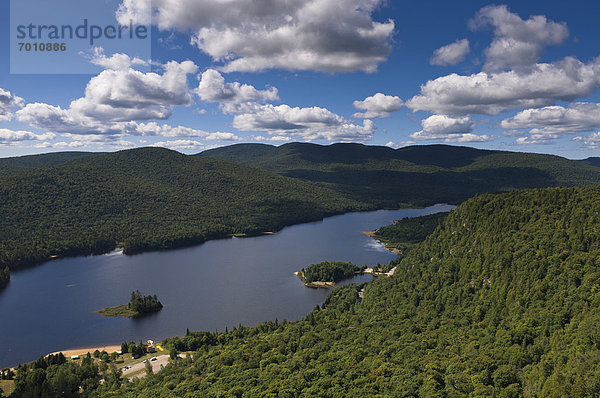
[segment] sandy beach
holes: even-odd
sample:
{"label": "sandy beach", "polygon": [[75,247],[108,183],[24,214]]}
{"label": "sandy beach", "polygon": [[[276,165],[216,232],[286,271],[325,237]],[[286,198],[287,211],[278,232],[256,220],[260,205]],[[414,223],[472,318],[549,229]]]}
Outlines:
{"label": "sandy beach", "polygon": [[62,352],[67,358],[76,355],[83,355],[88,353],[92,354],[95,350],[104,351],[110,353],[118,351],[121,349],[121,345],[115,345],[111,346],[107,346],[87,348],[73,349],[63,350],[54,352],[47,355],[55,355]]}

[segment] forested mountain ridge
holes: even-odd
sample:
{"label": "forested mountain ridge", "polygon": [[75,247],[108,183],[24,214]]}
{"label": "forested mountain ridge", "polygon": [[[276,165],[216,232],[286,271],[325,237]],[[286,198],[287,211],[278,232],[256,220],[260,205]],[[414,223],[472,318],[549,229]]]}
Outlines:
{"label": "forested mountain ridge", "polygon": [[285,177],[263,170],[217,159],[195,157],[160,148],[142,148],[76,159],[60,166],[36,169],[0,178],[0,264],[14,268],[43,261],[54,255],[77,255],[103,252],[119,246],[127,253],[194,244],[236,233],[255,233],[278,230],[287,225],[320,219],[326,216],[352,210],[364,210],[366,206],[343,197],[335,192],[311,183]]}
{"label": "forested mountain ridge", "polygon": [[585,159],[579,160],[579,162],[597,167],[600,167],[600,157],[590,157]]}
{"label": "forested mountain ridge", "polygon": [[[261,144],[240,144],[204,152],[199,156],[187,156],[167,149],[145,148],[103,154],[68,152],[0,159],[0,267],[8,266],[12,268],[41,262],[53,256],[78,255],[103,252],[120,245],[128,253],[194,244],[235,233],[256,233],[349,211],[428,205],[435,203],[458,203],[481,192],[512,190],[517,188],[600,184],[600,168],[555,156],[491,151],[443,145],[415,146],[397,149],[357,144],[335,144],[328,146],[293,142],[277,147]],[[236,160],[244,164],[230,162],[213,156]]]}
{"label": "forested mountain ridge", "polygon": [[52,153],[5,158],[0,158],[0,178],[6,176],[26,171],[31,169],[57,166],[66,163],[75,159],[97,155],[100,153],[88,152],[55,152],[57,153]]}
{"label": "forested mountain ridge", "polygon": [[600,215],[599,188],[553,188],[498,194],[485,194],[463,203],[423,242],[413,248],[399,263],[394,276],[375,280],[365,286],[363,301],[357,295],[360,286],[353,285],[335,289],[321,308],[317,308],[301,321],[290,323],[268,323],[255,328],[242,328],[218,335],[193,333],[183,338],[164,341],[167,347],[195,351],[192,359],[183,359],[170,364],[159,375],[125,385],[115,392],[103,391],[101,395],[110,396],[202,397],[206,396],[271,397],[380,397],[403,396],[438,397],[487,396],[510,397],[596,397],[600,392],[600,311]]}
{"label": "forested mountain ridge", "polygon": [[[194,244],[234,233],[256,233],[352,210],[428,205],[434,203],[458,203],[481,192],[510,190],[529,187],[600,184],[600,168],[555,156],[491,151],[443,145],[415,146],[398,149],[357,144],[335,144],[328,146],[303,143],[293,143],[277,147],[261,144],[240,144],[204,152],[199,156],[188,156],[166,149],[146,148],[103,154],[68,152],[0,159],[0,266],[17,267],[41,262],[52,256],[100,253],[120,245],[128,253]],[[243,162],[244,166],[213,157],[218,156]]]}
{"label": "forested mountain ridge", "polygon": [[305,143],[290,143],[277,147],[261,144],[240,144],[203,151],[199,156],[225,159],[263,168],[287,176],[321,183],[357,200],[375,204],[379,207],[423,206],[438,203],[459,203],[479,193],[557,186],[600,185],[600,168],[552,155],[483,150],[473,148],[444,145],[413,146],[396,149],[358,144],[335,144],[327,146]]}

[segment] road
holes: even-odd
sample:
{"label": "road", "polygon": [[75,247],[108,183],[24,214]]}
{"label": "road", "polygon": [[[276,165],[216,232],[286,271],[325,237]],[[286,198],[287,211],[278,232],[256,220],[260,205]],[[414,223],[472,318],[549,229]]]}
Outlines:
{"label": "road", "polygon": [[[141,362],[131,365],[131,368],[123,371],[123,376],[131,378],[141,378],[146,377],[145,364],[142,360]],[[146,359],[151,362],[153,373],[159,372],[161,365],[165,367],[169,360],[169,355],[161,355],[156,357],[157,359],[154,361],[150,361],[150,359]]]}

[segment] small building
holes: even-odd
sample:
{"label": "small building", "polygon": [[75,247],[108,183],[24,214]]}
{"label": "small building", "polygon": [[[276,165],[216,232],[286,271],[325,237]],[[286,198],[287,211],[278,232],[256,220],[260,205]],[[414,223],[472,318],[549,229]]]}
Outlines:
{"label": "small building", "polygon": [[72,360],[77,360],[81,357],[78,355],[74,355],[69,358]]}

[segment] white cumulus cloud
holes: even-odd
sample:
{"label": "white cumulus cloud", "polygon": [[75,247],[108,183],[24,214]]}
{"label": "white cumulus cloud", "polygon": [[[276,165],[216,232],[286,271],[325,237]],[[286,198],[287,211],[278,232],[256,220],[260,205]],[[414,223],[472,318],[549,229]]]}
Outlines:
{"label": "white cumulus cloud", "polygon": [[421,86],[421,93],[406,102],[407,106],[414,111],[420,110],[443,114],[459,115],[474,114],[495,115],[512,108],[536,108],[551,105],[558,101],[569,101],[589,95],[600,87],[600,57],[588,63],[584,63],[574,58],[568,57],[557,62],[536,64],[527,72],[508,71],[497,73],[482,72],[466,76],[455,74],[446,75],[430,81]]}
{"label": "white cumulus cloud", "polygon": [[261,142],[266,142],[264,141],[273,142],[291,142],[292,138],[288,136],[280,135],[263,136],[259,135],[251,135],[253,136],[248,136],[244,138],[247,140]]}
{"label": "white cumulus cloud", "polygon": [[264,132],[274,135],[292,135],[306,140],[351,141],[364,141],[370,139],[375,130],[375,124],[367,118],[362,125],[357,125],[334,113],[325,108],[317,107],[309,107],[305,108],[293,107],[284,104],[276,106],[269,104],[261,105],[255,104],[251,107],[246,107],[245,113],[235,114],[233,125],[237,130]]}
{"label": "white cumulus cloud", "polygon": [[148,62],[136,57],[132,58],[128,55],[123,53],[116,53],[108,57],[105,53],[103,47],[94,47],[90,53],[81,53],[84,57],[88,58],[90,62],[103,68],[106,69],[120,70],[127,69],[134,65],[141,65],[145,66],[149,64]]}
{"label": "white cumulus cloud", "polygon": [[255,131],[275,131],[280,132],[303,129],[309,127],[317,128],[343,124],[344,120],[342,117],[324,108],[318,107],[301,108],[299,107],[291,107],[285,104],[277,106],[268,104],[255,106],[252,113],[244,113],[235,116],[233,124],[235,128],[242,130]]}
{"label": "white cumulus cloud", "polygon": [[[573,103],[566,107],[562,106],[550,106],[537,109],[526,109],[518,113],[513,117],[506,119],[501,122],[501,127],[513,131],[518,134],[526,134],[522,130],[528,130],[525,137],[520,137],[515,141],[519,144],[548,144],[563,135],[574,134],[582,132],[588,132],[600,128],[600,104],[596,103],[590,103],[578,102]],[[582,137],[575,137],[575,141],[586,142]]]}
{"label": "white cumulus cloud", "polygon": [[584,137],[575,137],[574,136],[573,141],[584,143],[582,144],[589,149],[600,149],[600,132],[596,132]]}
{"label": "white cumulus cloud", "polygon": [[539,59],[546,46],[561,44],[570,34],[565,23],[559,23],[549,20],[545,16],[539,15],[532,16],[525,21],[518,15],[509,11],[505,5],[490,5],[481,9],[469,23],[473,30],[489,27],[494,28],[494,39],[489,47],[485,51],[486,61],[484,67],[484,71],[497,72],[508,68],[513,69],[517,67],[534,65]]}
{"label": "white cumulus cloud", "polygon": [[534,130],[529,135],[522,137],[517,138],[515,141],[516,144],[523,145],[547,145],[552,143],[555,139],[560,138],[558,134],[547,133],[539,132],[539,133]]}
{"label": "white cumulus cloud", "polygon": [[481,142],[490,141],[492,137],[485,135],[472,134],[475,125],[469,116],[459,117],[452,117],[445,115],[433,115],[421,121],[422,126],[422,130],[414,133],[409,136],[413,140],[431,140],[447,142],[458,142],[462,143],[471,142]]}
{"label": "white cumulus cloud", "polygon": [[455,65],[463,61],[468,53],[470,52],[470,45],[468,39],[463,39],[437,49],[430,60],[430,64],[440,66]]}
{"label": "white cumulus cloud", "polygon": [[38,134],[28,131],[5,129],[7,128],[0,128],[0,145],[13,144],[17,142],[24,141],[43,141],[55,139],[56,135],[52,133],[48,133]]}
{"label": "white cumulus cloud", "polygon": [[506,129],[535,129],[539,132],[562,134],[569,134],[594,130],[600,128],[600,104],[596,103],[590,103],[578,102],[570,104],[568,107],[560,106],[550,106],[537,109],[526,109],[509,118],[502,121],[500,126]]}
{"label": "white cumulus cloud", "polygon": [[144,73],[130,68],[117,70],[107,69],[91,79],[87,85],[84,97],[71,103],[70,109],[78,114],[104,121],[127,121],[134,120],[167,119],[171,114],[174,106],[187,106],[193,104],[193,99],[187,84],[187,75],[197,72],[197,67],[192,61],[184,61],[180,63],[172,61],[164,65],[164,73],[160,74],[152,72]]}
{"label": "white cumulus cloud", "polygon": [[[192,34],[192,43],[215,60],[224,63],[223,70],[227,72],[240,71],[259,71],[267,69],[308,70],[332,72],[375,71],[378,65],[385,61],[391,50],[391,41],[395,26],[392,20],[374,21],[372,15],[375,10],[384,4],[384,0],[267,0],[263,1],[249,0],[229,0],[225,2],[210,0],[123,0],[117,12],[117,19],[122,23],[128,24],[130,20],[140,23],[153,23],[163,30],[177,30]],[[152,21],[147,20],[150,13]]]}
{"label": "white cumulus cloud", "polygon": [[106,123],[100,120],[83,115],[70,109],[64,109],[59,106],[55,106],[43,103],[30,103],[16,113],[17,120],[28,124],[34,127],[58,133],[89,134],[106,134],[133,133],[137,125],[135,122],[110,122]]}
{"label": "white cumulus cloud", "polygon": [[357,113],[352,116],[359,118],[385,118],[390,116],[394,112],[400,110],[403,104],[402,100],[399,97],[387,95],[380,93],[376,93],[375,95],[368,97],[361,101],[354,101],[354,107],[366,111]]}
{"label": "white cumulus cloud", "polygon": [[157,122],[150,122],[148,123],[140,123],[136,125],[136,135],[149,136],[178,137],[198,137],[203,138],[206,140],[239,140],[240,138],[234,134],[229,132],[209,132],[202,130],[181,126],[173,126],[166,124],[159,125]]}
{"label": "white cumulus cloud", "polygon": [[205,102],[217,102],[221,104],[224,112],[229,113],[234,113],[238,111],[240,104],[256,102],[277,101],[279,97],[277,88],[271,87],[266,90],[259,90],[250,85],[237,82],[226,82],[223,76],[217,71],[213,69],[209,69],[202,74],[199,85],[196,90],[196,94]]}
{"label": "white cumulus cloud", "polygon": [[30,103],[16,113],[17,119],[34,127],[60,133],[91,134],[116,134],[120,133],[137,134],[138,122],[153,119],[166,119],[171,115],[174,106],[187,106],[193,103],[192,93],[187,85],[187,75],[197,72],[197,66],[191,61],[178,62],[172,61],[163,66],[163,73],[143,73],[132,68],[118,69],[107,69],[91,79],[87,84],[84,97],[74,100],[67,109],[43,103]]}
{"label": "white cumulus cloud", "polygon": [[193,140],[185,140],[180,140],[161,141],[152,144],[149,146],[156,147],[160,147],[167,148],[175,150],[193,150],[197,151],[211,149],[217,146],[211,145],[207,145],[199,141]]}
{"label": "white cumulus cloud", "polygon": [[24,102],[23,98],[14,95],[9,91],[0,88],[0,121],[7,121],[12,119],[13,115],[12,111],[16,108],[21,108]]}

